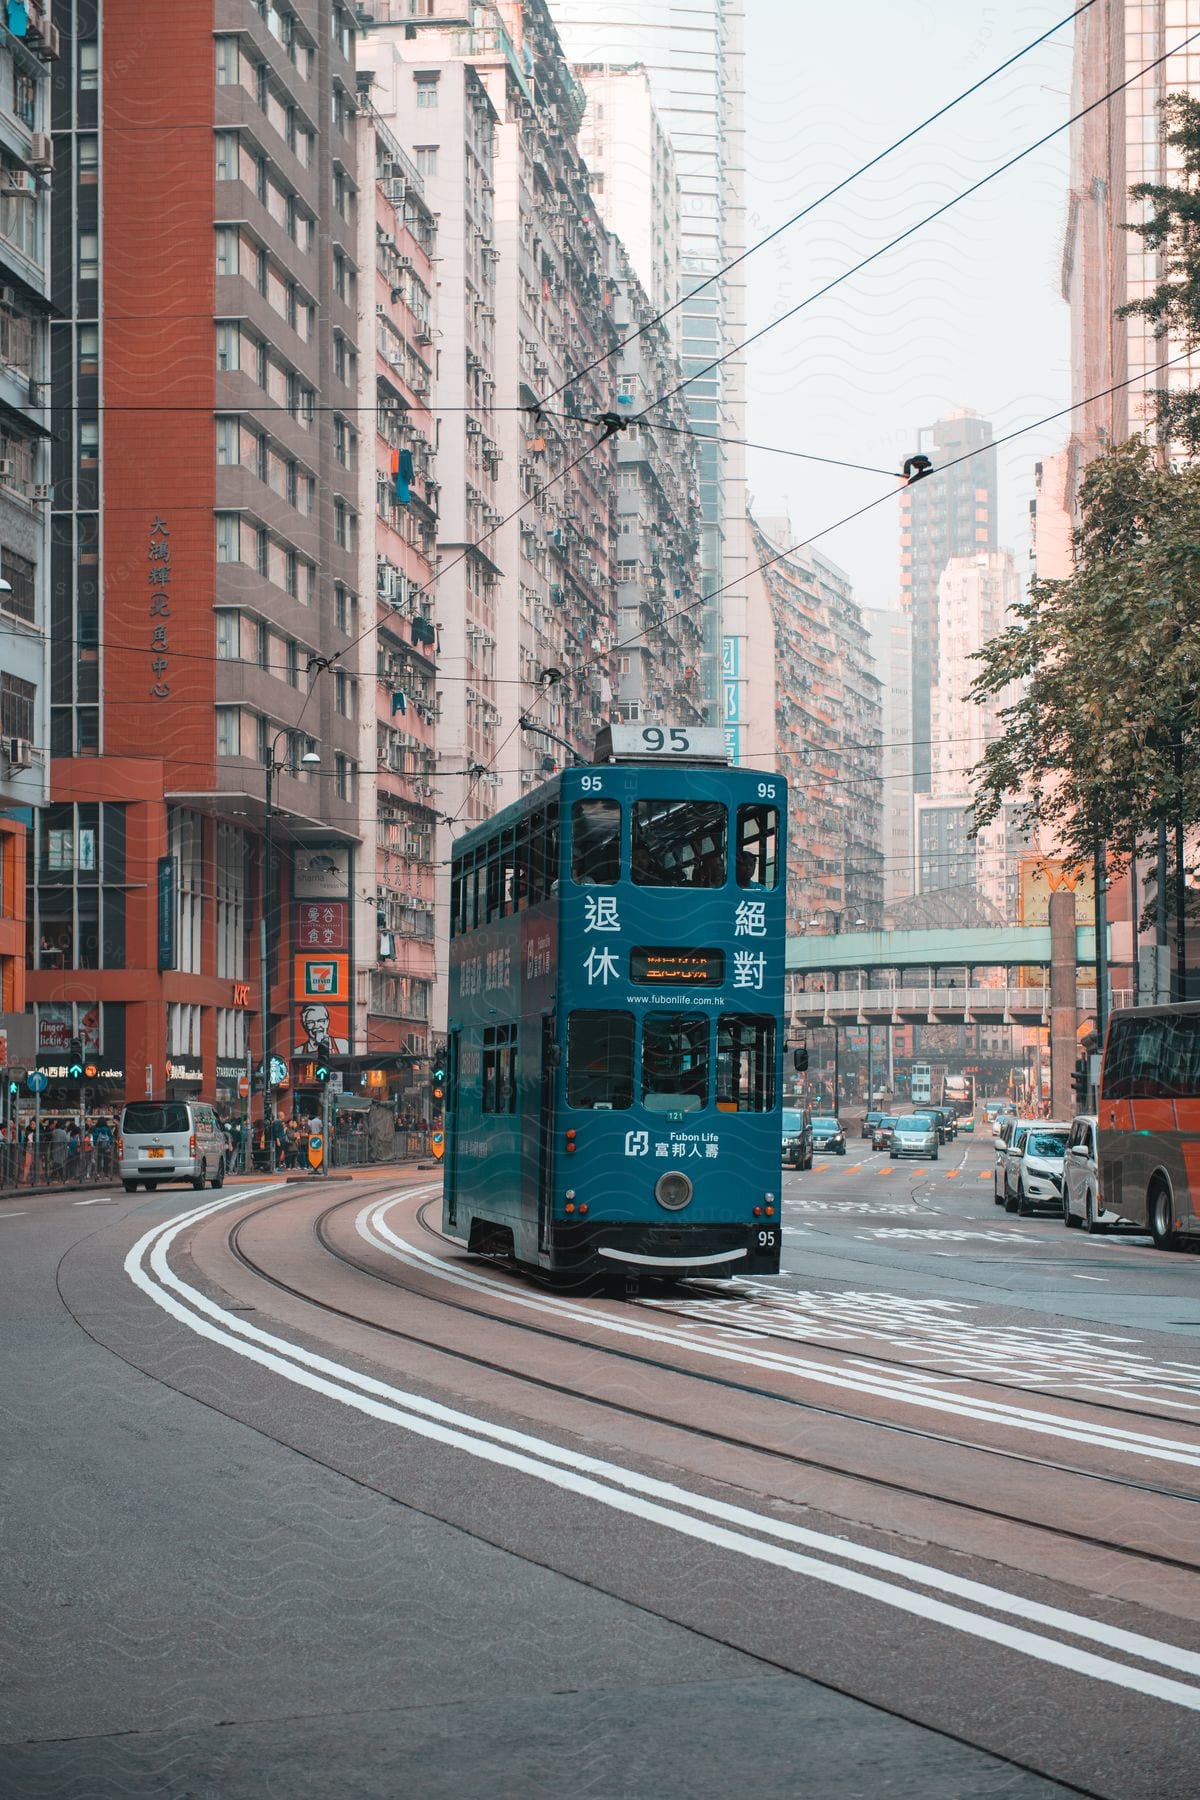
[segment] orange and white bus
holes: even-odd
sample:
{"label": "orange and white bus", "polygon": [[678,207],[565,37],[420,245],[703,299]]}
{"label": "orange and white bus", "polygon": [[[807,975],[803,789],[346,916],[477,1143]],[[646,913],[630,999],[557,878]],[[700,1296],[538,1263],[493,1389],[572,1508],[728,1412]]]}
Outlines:
{"label": "orange and white bus", "polygon": [[1098,1104],[1100,1183],[1104,1205],[1126,1222],[1149,1230],[1158,1249],[1179,1249],[1186,1238],[1200,1234],[1200,1002],[1119,1010],[1110,1020],[1103,1057]]}

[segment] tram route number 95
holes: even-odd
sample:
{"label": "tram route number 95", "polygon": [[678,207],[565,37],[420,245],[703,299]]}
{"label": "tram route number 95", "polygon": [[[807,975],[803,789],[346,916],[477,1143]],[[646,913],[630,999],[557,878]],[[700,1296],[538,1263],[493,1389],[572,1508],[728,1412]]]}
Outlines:
{"label": "tram route number 95", "polygon": [[779,1245],[778,1227],[771,1226],[760,1228],[755,1231],[755,1248],[761,1251],[774,1251]]}

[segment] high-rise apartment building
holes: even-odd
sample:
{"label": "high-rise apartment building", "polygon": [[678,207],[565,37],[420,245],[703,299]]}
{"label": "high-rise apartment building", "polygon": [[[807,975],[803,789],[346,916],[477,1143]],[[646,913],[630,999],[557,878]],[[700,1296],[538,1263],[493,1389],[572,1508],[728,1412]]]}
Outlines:
{"label": "high-rise apartment building", "polygon": [[[615,572],[617,607],[617,709],[621,718],[698,723],[704,718],[699,676],[703,640],[695,562],[699,520],[696,464],[681,401],[677,396],[651,425],[631,425],[616,438],[617,467]],[[630,339],[613,360],[618,413],[634,417],[648,394],[665,391],[679,367],[665,322],[652,323],[656,311],[632,269],[621,240],[610,239],[609,288],[613,320],[620,339]]]}
{"label": "high-rise apartment building", "polygon": [[997,506],[996,461],[991,424],[965,408],[919,430],[917,449],[931,458],[935,471],[946,468],[905,488],[900,496],[901,606],[909,616],[912,634],[912,785],[915,793],[928,793],[931,787],[932,741],[931,693],[939,678],[938,588],[942,573],[952,558],[997,549]]}
{"label": "high-rise apartment building", "polygon": [[973,773],[990,743],[1003,734],[1002,712],[1009,696],[996,696],[979,705],[969,695],[979,667],[973,659],[978,649],[1006,629],[1021,592],[1011,553],[995,551],[952,557],[938,583],[938,677],[930,693],[931,749],[930,794],[918,800],[920,892],[955,889],[975,892],[989,917],[1015,920],[1019,886],[1019,855],[1025,841],[1016,824],[1017,807],[1006,808],[988,825],[972,835]]}
{"label": "high-rise apartment building", "polygon": [[740,759],[748,717],[747,554],[744,450],[737,444],[717,440],[745,438],[744,368],[737,357],[708,373],[708,366],[746,337],[744,272],[740,268],[702,288],[745,248],[744,56],[742,0],[696,0],[684,17],[666,0],[633,0],[616,10],[597,0],[549,0],[568,55],[585,69],[612,63],[645,67],[657,110],[673,149],[682,198],[682,304],[675,329],[686,376],[694,378],[685,391],[689,422],[704,440],[698,446],[702,527],[698,574],[706,601],[700,609],[704,643],[700,688],[711,722],[724,724],[731,753]]}
{"label": "high-rise apartment building", "polygon": [[912,704],[911,699],[912,657],[910,619],[903,613],[864,608],[862,617],[869,634],[875,671],[880,683],[881,719],[881,845],[883,853],[883,894],[885,907],[912,895],[915,887],[911,729]]}
{"label": "high-rise apartment building", "polygon": [[[1071,113],[1094,107],[1071,128],[1071,185],[1063,259],[1063,293],[1071,308],[1073,433],[1070,445],[1072,488],[1089,459],[1152,421],[1148,395],[1161,386],[1195,387],[1195,359],[1181,360],[1165,376],[1153,373],[1157,366],[1180,353],[1182,345],[1172,338],[1156,339],[1150,322],[1137,316],[1118,320],[1115,312],[1125,302],[1145,297],[1165,275],[1165,251],[1149,249],[1140,236],[1124,228],[1141,210],[1127,196],[1134,183],[1172,180],[1175,153],[1162,146],[1158,106],[1167,93],[1200,94],[1200,66],[1193,46],[1170,53],[1200,27],[1200,0],[1105,0],[1076,19]],[[1095,102],[1131,77],[1130,85],[1101,106]],[[1164,56],[1145,76],[1136,73]]]}
{"label": "high-rise apartment building", "polygon": [[360,834],[365,848],[354,939],[365,948],[357,974],[356,1039],[371,1055],[375,1098],[392,1097],[411,1110],[421,1089],[402,1058],[428,1055],[435,972],[436,737],[439,681],[434,586],[439,504],[432,395],[436,352],[435,277],[436,228],[423,177],[364,96],[358,125],[360,317],[358,353],[359,514],[361,521],[358,586],[364,631],[353,674],[339,665],[331,676],[355,702],[360,728]]}
{"label": "high-rise apartment building", "polygon": [[[359,595],[357,317],[375,278],[359,272],[355,18],[338,0],[197,2],[155,9],[152,27],[143,0],[60,0],[64,79],[54,87],[53,386],[50,720],[53,800],[38,813],[28,986],[54,1100],[71,1037],[81,1038],[101,1096],[201,1092],[232,1100],[245,1065],[267,1048],[293,1091],[306,1055],[351,1044],[358,805],[359,728],[345,655],[365,623]],[[264,827],[270,818],[275,857],[264,870]],[[267,971],[257,948],[266,921]]]}
{"label": "high-rise apartment building", "polygon": [[678,344],[681,323],[676,308],[681,289],[681,194],[674,153],[655,106],[649,75],[641,65],[577,64],[575,70],[588,100],[579,135],[580,149],[590,171],[592,191],[608,231],[622,241],[630,264],[655,314],[668,313],[667,327]]}
{"label": "high-rise apartment building", "polygon": [[760,583],[765,589],[773,633],[773,655],[762,659],[773,672],[775,766],[789,781],[788,930],[795,931],[812,925],[837,930],[881,926],[884,900],[883,855],[881,849],[881,684],[876,674],[869,633],[847,575],[811,547],[777,555],[794,537],[787,519],[751,520],[754,563],[773,558],[768,567],[750,575],[751,597]]}

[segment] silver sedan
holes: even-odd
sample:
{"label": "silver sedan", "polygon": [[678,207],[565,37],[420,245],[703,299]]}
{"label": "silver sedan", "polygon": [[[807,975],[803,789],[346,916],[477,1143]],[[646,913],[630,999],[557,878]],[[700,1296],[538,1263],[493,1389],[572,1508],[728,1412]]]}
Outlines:
{"label": "silver sedan", "polygon": [[928,1116],[902,1116],[897,1120],[893,1130],[889,1153],[895,1158],[909,1155],[931,1160],[938,1160],[938,1133],[936,1125]]}

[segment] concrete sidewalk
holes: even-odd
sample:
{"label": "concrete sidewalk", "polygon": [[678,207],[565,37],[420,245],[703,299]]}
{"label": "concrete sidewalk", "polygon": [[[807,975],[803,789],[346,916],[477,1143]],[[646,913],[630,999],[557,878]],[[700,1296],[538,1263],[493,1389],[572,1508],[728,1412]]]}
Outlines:
{"label": "concrete sidewalk", "polygon": [[[255,1171],[248,1174],[227,1174],[227,1186],[242,1181],[255,1185],[306,1185],[315,1180],[344,1181],[383,1181],[413,1179],[419,1174],[428,1173],[436,1175],[442,1165],[433,1161],[408,1161],[384,1164],[366,1164],[336,1169],[324,1176],[301,1170]],[[0,1187],[0,1203],[25,1198],[73,1195],[85,1196],[113,1190],[123,1191],[121,1177],[114,1174],[110,1177],[58,1185],[38,1184]],[[183,1192],[191,1185],[185,1180],[168,1183],[173,1190]]]}

